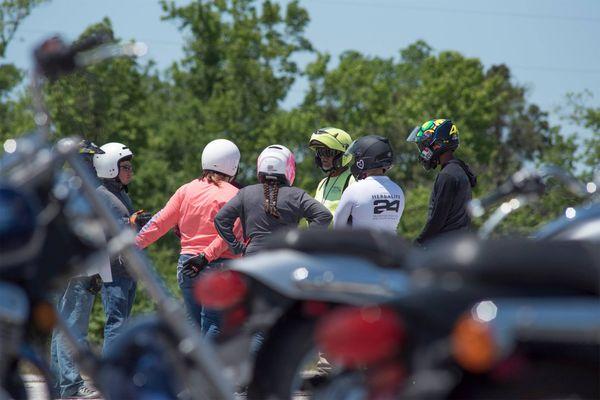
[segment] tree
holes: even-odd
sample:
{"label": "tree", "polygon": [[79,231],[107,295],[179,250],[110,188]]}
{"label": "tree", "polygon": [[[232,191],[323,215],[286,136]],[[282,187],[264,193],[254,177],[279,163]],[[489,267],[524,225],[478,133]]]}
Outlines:
{"label": "tree", "polygon": [[576,139],[580,142],[580,157],[588,168],[588,174],[598,171],[600,163],[600,107],[587,106],[586,102],[593,99],[593,94],[590,90],[582,93],[570,93],[567,97],[567,119],[585,129],[590,133],[589,137],[585,139],[585,133],[576,135]]}
{"label": "tree", "polygon": [[[22,132],[19,128],[31,128],[31,123],[27,123],[24,118],[25,112],[23,105],[13,100],[9,99],[9,94],[23,80],[23,73],[14,64],[1,62],[0,65],[0,141]],[[47,0],[3,0],[0,4],[0,60],[4,60],[7,47],[12,40],[22,20],[28,16],[33,8]]]}
{"label": "tree", "polygon": [[[272,120],[279,114],[279,104],[286,96],[299,71],[293,57],[297,52],[310,51],[312,47],[302,35],[308,20],[307,12],[295,1],[288,3],[285,10],[277,3],[266,0],[257,5],[258,1],[244,0],[197,1],[179,8],[174,2],[162,1],[167,18],[178,22],[182,30],[189,32],[190,36],[185,46],[185,58],[169,71],[178,97],[185,102],[186,117],[186,132],[176,132],[179,124],[171,126],[173,135],[177,140],[169,143],[167,151],[183,155],[183,162],[197,169],[199,154],[204,144],[217,137],[225,137],[235,142],[242,150],[242,171],[248,173],[254,164],[259,150],[277,138],[265,133]],[[190,160],[186,154],[191,146],[195,150]]]}
{"label": "tree", "polygon": [[370,57],[351,51],[341,54],[337,68],[328,70],[329,55],[321,54],[307,71],[311,88],[301,107],[308,120],[319,121],[317,125],[332,125],[348,130],[354,137],[366,134],[379,134],[390,138],[396,152],[397,166],[391,170],[392,177],[401,183],[407,194],[407,210],[402,219],[402,234],[410,238],[416,235],[426,217],[427,195],[433,180],[422,169],[417,161],[417,152],[413,145],[405,141],[413,126],[432,118],[452,118],[459,128],[461,144],[457,155],[466,159],[480,176],[480,187],[478,193],[483,193],[503,181],[518,168],[524,158],[539,162],[549,159],[558,160],[560,151],[573,151],[573,143],[561,136],[558,128],[550,125],[547,114],[534,104],[527,103],[525,89],[512,82],[509,68],[504,65],[492,66],[486,70],[479,59],[467,58],[456,52],[446,51],[436,54],[426,43],[419,41],[401,51],[399,59]]}
{"label": "tree", "polygon": [[48,0],[2,0],[0,7],[0,59],[5,57],[6,48],[13,38],[22,20],[28,16],[34,7],[47,1]]}

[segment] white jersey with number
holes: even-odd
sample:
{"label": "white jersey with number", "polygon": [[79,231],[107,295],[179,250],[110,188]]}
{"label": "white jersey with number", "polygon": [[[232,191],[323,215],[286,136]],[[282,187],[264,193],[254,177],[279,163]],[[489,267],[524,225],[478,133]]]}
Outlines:
{"label": "white jersey with number", "polygon": [[387,176],[370,176],[348,187],[343,194],[334,215],[333,225],[334,229],[367,229],[385,231],[395,234],[404,209],[405,201],[402,189]]}

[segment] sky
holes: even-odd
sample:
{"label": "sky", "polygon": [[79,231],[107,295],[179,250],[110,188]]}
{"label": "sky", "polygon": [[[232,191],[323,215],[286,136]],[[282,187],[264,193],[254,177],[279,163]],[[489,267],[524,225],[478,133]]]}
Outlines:
{"label": "sky", "polygon": [[[587,100],[589,105],[600,106],[600,0],[327,0],[300,0],[301,4],[308,10],[311,20],[305,34],[317,50],[331,53],[333,63],[344,50],[357,50],[364,54],[381,57],[398,57],[399,50],[420,39],[424,40],[437,51],[456,50],[467,56],[480,58],[486,67],[504,62],[510,67],[515,82],[529,88],[529,99],[551,113],[551,121],[562,124],[566,134],[578,129],[560,120],[556,108],[565,103],[566,93],[590,90],[593,96]],[[99,21],[105,16],[111,19],[116,35],[124,39],[136,39],[146,42],[150,48],[146,59],[153,59],[161,70],[181,58],[185,33],[178,30],[175,21],[161,21],[162,11],[157,0],[53,0],[33,10],[20,26],[14,39],[7,49],[6,59],[25,69],[30,65],[29,56],[32,46],[51,33],[59,33],[68,39],[74,39],[88,26]],[[307,86],[305,81],[297,81],[283,105],[288,108],[300,102]],[[311,60],[311,55],[302,55],[297,60],[302,64]],[[177,0],[176,4],[187,4],[190,0]]]}

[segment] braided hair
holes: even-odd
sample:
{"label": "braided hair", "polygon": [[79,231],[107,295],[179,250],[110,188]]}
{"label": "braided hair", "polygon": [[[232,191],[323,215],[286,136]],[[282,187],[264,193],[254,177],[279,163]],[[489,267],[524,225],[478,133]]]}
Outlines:
{"label": "braided hair", "polygon": [[263,176],[262,179],[264,195],[264,201],[263,203],[265,212],[275,218],[280,218],[280,214],[277,208],[277,202],[279,187],[280,185],[279,178],[271,176]]}

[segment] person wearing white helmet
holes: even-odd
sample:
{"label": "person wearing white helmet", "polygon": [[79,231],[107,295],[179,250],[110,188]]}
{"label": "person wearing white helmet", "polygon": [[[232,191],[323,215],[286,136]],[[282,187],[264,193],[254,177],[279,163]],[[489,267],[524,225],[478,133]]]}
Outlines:
{"label": "person wearing white helmet", "polygon": [[[332,215],[327,208],[309,195],[302,189],[292,186],[295,178],[295,162],[294,157],[290,150],[281,145],[272,145],[264,149],[257,161],[257,170],[258,184],[248,186],[240,190],[238,194],[221,209],[215,218],[215,225],[219,233],[228,244],[231,250],[237,254],[253,254],[261,251],[268,236],[273,232],[280,229],[296,227],[302,218],[306,218],[310,226],[327,228],[332,219]],[[242,225],[244,241],[240,241],[233,231],[235,221],[239,218]]]}
{"label": "person wearing white helmet", "polygon": [[[103,153],[94,155],[93,164],[101,184],[96,190],[99,195],[111,209],[116,217],[125,225],[129,225],[131,216],[135,214],[134,207],[128,193],[128,185],[133,181],[133,168],[132,163],[133,153],[127,145],[116,142],[110,142],[100,147]],[[135,298],[136,282],[126,270],[121,256],[116,256],[111,261],[112,282],[103,282],[101,291],[106,320],[104,334],[103,354],[107,351],[118,335],[122,327],[130,316]]]}
{"label": "person wearing white helmet", "polygon": [[[56,309],[67,325],[80,341],[86,341],[87,337],[90,317],[96,295],[100,290],[103,281],[107,282],[112,280],[109,261],[106,256],[106,262],[82,275],[76,276],[69,279],[61,295],[57,298]],[[67,397],[88,398],[99,397],[99,393],[92,387],[85,383],[72,357],[69,345],[65,343],[62,332],[57,329],[52,333],[51,344],[51,353],[50,368],[54,376],[53,387],[56,397],[63,398]],[[91,173],[96,174],[93,164],[94,155],[104,153],[104,151],[89,140],[82,140],[79,144],[79,153],[82,160]]]}
{"label": "person wearing white helmet", "polygon": [[179,227],[181,248],[177,269],[178,282],[190,320],[199,324],[204,334],[213,339],[219,332],[218,314],[204,309],[193,299],[193,285],[200,272],[212,268],[220,267],[224,260],[236,257],[236,255],[228,250],[228,246],[218,234],[214,226],[214,218],[221,207],[237,194],[238,190],[232,183],[237,173],[240,160],[240,151],[234,143],[225,139],[218,139],[209,143],[203,150],[201,158],[202,166],[202,175],[180,187],[161,210],[141,229],[136,238],[137,247],[144,248],[157,240],[175,226]]}

